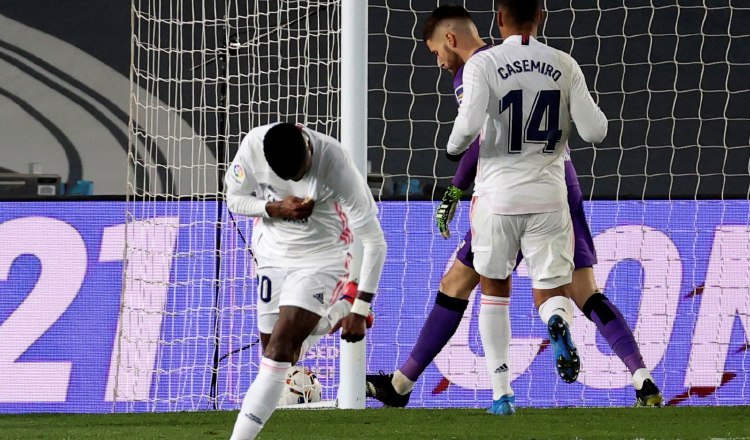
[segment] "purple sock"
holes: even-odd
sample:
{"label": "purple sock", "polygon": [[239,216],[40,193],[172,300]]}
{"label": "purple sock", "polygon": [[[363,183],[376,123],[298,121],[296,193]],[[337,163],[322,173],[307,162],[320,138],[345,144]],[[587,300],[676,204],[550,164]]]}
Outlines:
{"label": "purple sock", "polygon": [[409,359],[398,369],[409,379],[415,382],[426,368],[447,343],[456,331],[469,301],[447,296],[443,293],[438,291],[435,303],[421,330],[418,340],[411,352]]}
{"label": "purple sock", "polygon": [[623,362],[632,374],[637,370],[645,367],[638,345],[631,330],[618,308],[608,300],[606,296],[598,292],[588,299],[583,308],[583,312],[589,319],[595,323],[599,331],[612,349]]}

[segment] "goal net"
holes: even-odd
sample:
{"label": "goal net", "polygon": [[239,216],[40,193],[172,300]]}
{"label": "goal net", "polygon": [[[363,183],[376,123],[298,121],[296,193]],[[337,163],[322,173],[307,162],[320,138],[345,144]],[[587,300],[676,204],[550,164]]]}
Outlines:
{"label": "goal net", "polygon": [[[586,201],[586,210],[600,261],[594,271],[599,287],[622,310],[638,341],[645,360],[670,405],[747,404],[750,293],[748,289],[749,214],[747,201],[750,128],[748,124],[750,53],[744,50],[750,35],[742,24],[750,18],[750,5],[736,1],[705,2],[696,0],[599,2],[591,0],[546,0],[539,40],[571,54],[581,65],[590,90],[610,121],[607,139],[595,147],[574,136],[568,141]],[[388,266],[376,311],[378,323],[370,337],[368,370],[394,371],[408,358],[453,252],[468,228],[468,202],[460,206],[450,240],[441,239],[434,225],[434,204],[416,200],[439,200],[456,168],[442,157],[457,109],[449,73],[441,71],[421,40],[421,25],[429,12],[444,1],[370,1],[370,72],[369,159],[379,176],[381,197],[408,200],[399,211],[384,210],[386,228],[402,240],[390,242]],[[519,406],[630,406],[635,401],[629,373],[588,320],[578,312],[572,331],[583,360],[579,382],[570,386],[556,378],[545,327],[532,306],[529,281],[523,264],[514,276],[511,306],[511,377]],[[471,303],[455,336],[417,383],[409,404],[416,406],[487,406],[492,399],[477,325],[478,298]],[[457,1],[471,12],[481,37],[488,43],[500,44],[492,1]]]}
{"label": "goal net", "polygon": [[[250,219],[228,215],[223,202],[223,176],[244,135],[253,127],[279,120],[296,121],[314,130],[339,137],[339,8],[337,1],[241,1],[211,2],[132,0],[132,84],[125,271],[117,354],[110,376],[110,397],[121,410],[164,410],[237,409],[256,371],[261,351],[255,313],[257,283],[249,244],[252,226]],[[338,375],[338,339],[326,336],[306,354],[302,364],[312,369],[321,381],[323,400],[335,400]]]}
{"label": "goal net", "polygon": [[[340,133],[340,5],[338,1],[227,1],[220,4],[183,1],[133,0],[133,46],[128,196],[123,301],[108,396],[119,410],[236,409],[256,372],[259,353],[255,317],[256,283],[248,244],[252,226],[248,219],[228,216],[222,201],[222,176],[244,133],[255,126],[284,118],[337,137]],[[621,309],[635,333],[648,365],[670,404],[746,404],[750,338],[750,249],[748,197],[748,126],[750,55],[743,49],[750,35],[741,24],[750,21],[750,8],[741,1],[639,0],[612,2],[547,0],[539,40],[570,53],[581,64],[587,83],[611,123],[606,140],[595,147],[574,136],[570,142],[598,252],[597,281],[608,297]],[[448,73],[441,73],[421,40],[421,24],[439,0],[373,0],[369,2],[368,180],[378,200],[389,251],[376,305],[376,323],[367,339],[367,371],[392,371],[408,358],[454,250],[468,227],[468,203],[461,204],[447,241],[434,230],[434,208],[456,169],[443,152],[457,110]],[[529,281],[522,265],[513,280],[511,369],[518,406],[630,406],[634,400],[628,372],[585,318],[578,315],[572,331],[584,359],[580,382],[569,386],[556,379],[544,328],[532,305]],[[455,337],[419,380],[409,405],[484,407],[491,397],[476,320],[479,303],[472,302]],[[327,337],[303,361],[321,377],[324,401],[336,398],[338,338]],[[486,42],[500,44],[492,1],[464,0]]]}

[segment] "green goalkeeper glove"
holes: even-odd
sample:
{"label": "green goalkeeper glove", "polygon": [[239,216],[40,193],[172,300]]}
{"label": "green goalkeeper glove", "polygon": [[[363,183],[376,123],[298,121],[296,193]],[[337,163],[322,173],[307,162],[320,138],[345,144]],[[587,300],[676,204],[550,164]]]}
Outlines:
{"label": "green goalkeeper glove", "polygon": [[454,216],[456,208],[463,194],[462,190],[452,185],[450,185],[446,190],[436,213],[437,226],[441,234],[445,239],[450,238],[450,232],[448,226]]}

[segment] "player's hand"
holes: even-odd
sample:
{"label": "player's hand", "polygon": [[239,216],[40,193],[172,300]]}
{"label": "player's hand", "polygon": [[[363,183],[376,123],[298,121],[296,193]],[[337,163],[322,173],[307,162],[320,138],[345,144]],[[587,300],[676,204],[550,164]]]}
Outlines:
{"label": "player's hand", "polygon": [[267,206],[267,210],[270,216],[276,218],[281,218],[297,220],[308,218],[312,213],[315,202],[308,198],[303,199],[295,196],[288,196],[279,202],[270,202]]}
{"label": "player's hand", "polygon": [[437,226],[441,234],[445,239],[450,238],[450,234],[449,225],[454,216],[456,208],[464,192],[451,184],[446,190],[436,213]]}
{"label": "player's hand", "polygon": [[[346,300],[352,303],[356,298],[358,294],[358,283],[355,281],[348,281],[345,285],[342,291],[342,295],[339,300]],[[344,318],[337,321],[333,326],[329,332],[330,335],[336,332],[341,328]]]}
{"label": "player's hand", "polygon": [[341,338],[348,342],[357,342],[363,339],[366,333],[366,317],[355,313],[351,313],[341,320]]}

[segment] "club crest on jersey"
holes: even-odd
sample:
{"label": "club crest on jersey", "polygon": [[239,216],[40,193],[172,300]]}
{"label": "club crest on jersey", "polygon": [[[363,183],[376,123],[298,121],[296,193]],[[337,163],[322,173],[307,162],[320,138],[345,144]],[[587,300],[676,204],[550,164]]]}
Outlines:
{"label": "club crest on jersey", "polygon": [[230,172],[230,177],[238,184],[242,184],[245,179],[245,172],[243,168],[240,164],[236,163],[232,165]]}

